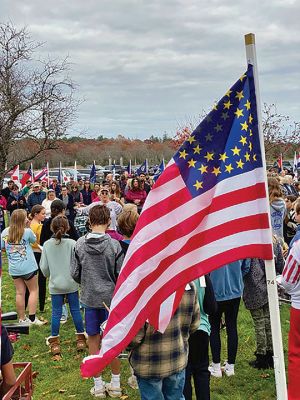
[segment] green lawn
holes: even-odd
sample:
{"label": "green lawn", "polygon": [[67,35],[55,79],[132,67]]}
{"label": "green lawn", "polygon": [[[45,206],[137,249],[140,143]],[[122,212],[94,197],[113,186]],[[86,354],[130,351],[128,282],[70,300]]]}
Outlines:
{"label": "green lawn", "polygon": [[[50,335],[50,324],[40,327],[32,327],[29,336],[23,336],[15,345],[14,361],[32,361],[34,370],[39,372],[35,380],[34,399],[40,400],[75,399],[85,400],[94,398],[88,393],[92,385],[92,380],[83,380],[79,373],[79,367],[82,356],[76,353],[75,330],[70,319],[65,325],[61,326],[60,334],[62,342],[62,360],[57,362],[51,360],[51,356],[45,343],[45,338]],[[255,349],[254,334],[250,313],[241,305],[239,316],[239,348],[234,377],[218,379],[211,379],[211,386],[212,400],[266,400],[275,399],[275,389],[274,374],[273,370],[257,371],[248,366],[248,361],[253,358],[253,353]],[[2,292],[2,308],[3,312],[15,310],[14,289],[12,280],[7,273],[7,267],[4,263],[3,269]],[[135,400],[140,399],[139,392],[131,389],[126,383],[129,375],[129,369],[127,360],[122,360],[122,371],[121,378],[124,395],[123,399]],[[285,352],[287,345],[287,336],[289,325],[289,306],[281,305],[281,318]],[[51,311],[49,298],[43,317],[50,321]],[[225,343],[226,335],[222,330],[224,359],[226,347]],[[109,380],[111,375],[107,369],[104,374],[104,379]]]}

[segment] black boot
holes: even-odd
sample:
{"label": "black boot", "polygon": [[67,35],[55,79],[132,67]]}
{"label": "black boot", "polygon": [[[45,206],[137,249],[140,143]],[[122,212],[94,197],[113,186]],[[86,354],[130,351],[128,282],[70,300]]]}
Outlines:
{"label": "black boot", "polygon": [[267,351],[266,355],[267,359],[268,365],[269,368],[274,369],[273,351]]}
{"label": "black boot", "polygon": [[269,367],[268,358],[267,360],[267,355],[256,354],[256,360],[250,361],[249,364],[252,367],[258,369],[268,369]]}

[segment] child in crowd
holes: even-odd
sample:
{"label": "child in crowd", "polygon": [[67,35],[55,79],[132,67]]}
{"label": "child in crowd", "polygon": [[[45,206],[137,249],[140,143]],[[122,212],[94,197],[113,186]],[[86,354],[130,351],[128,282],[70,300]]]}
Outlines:
{"label": "child in crowd", "polygon": [[[34,254],[38,267],[40,263],[41,255],[40,237],[42,228],[42,223],[45,219],[46,211],[44,207],[40,205],[36,205],[32,207],[30,215],[32,219],[30,225],[31,230],[33,231],[36,236],[37,240],[32,246]],[[46,279],[42,273],[39,268],[38,276],[39,298],[39,303],[40,311],[42,312],[44,311],[46,295]]]}
{"label": "child in crowd", "polygon": [[[85,309],[85,321],[88,338],[89,353],[92,355],[99,353],[101,339],[100,334],[100,325],[107,319],[108,315],[104,305],[110,306],[113,293],[119,272],[121,268],[124,256],[119,242],[113,239],[108,235],[104,233],[111,222],[110,215],[110,210],[104,205],[94,205],[89,212],[89,220],[91,232],[78,239],[72,259],[71,268],[71,274],[75,281],[81,284],[81,291],[80,300]],[[106,384],[103,381],[101,375],[94,377],[94,386],[91,390],[91,394],[96,397],[102,398],[106,398],[106,391],[113,397],[121,397],[122,393],[120,385],[120,361],[116,359],[111,363],[112,377],[111,382]]]}
{"label": "child in crowd", "polygon": [[283,231],[284,220],[286,215],[286,207],[285,202],[282,197],[282,192],[279,181],[274,177],[268,177],[268,187],[270,207],[270,213],[272,229],[273,234],[277,236],[281,240],[282,244],[284,240]]}
{"label": "child in crowd", "polygon": [[67,232],[69,229],[69,224],[67,218],[63,216],[56,216],[51,223],[51,229],[54,235],[51,239],[44,243],[40,266],[44,275],[49,278],[49,291],[51,295],[52,307],[51,335],[47,340],[47,344],[49,344],[53,355],[60,355],[60,342],[59,338],[60,320],[65,297],[67,297],[71,313],[76,330],[77,350],[80,351],[86,349],[86,342],[82,317],[80,311],[78,288],[78,284],[73,280],[70,274],[70,266],[71,258],[76,242],[68,237]]}
{"label": "child in crowd", "polygon": [[[1,248],[6,250],[9,268],[9,274],[13,279],[16,290],[16,306],[19,318],[19,322],[24,322],[37,325],[41,325],[44,323],[36,317],[36,311],[38,292],[37,274],[38,268],[31,245],[36,242],[36,237],[32,230],[26,227],[28,223],[26,210],[18,209],[12,213],[10,221],[10,226],[3,231],[1,235]],[[28,288],[29,292],[28,306],[29,312],[29,318],[26,317],[25,312],[25,297],[26,287]]]}

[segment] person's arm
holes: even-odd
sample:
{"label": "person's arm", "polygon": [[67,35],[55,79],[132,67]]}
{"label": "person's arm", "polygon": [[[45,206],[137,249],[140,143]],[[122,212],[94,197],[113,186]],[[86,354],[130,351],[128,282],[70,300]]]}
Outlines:
{"label": "person's arm", "polygon": [[118,277],[124,260],[124,252],[122,250],[121,246],[117,241],[118,246],[117,247],[117,251],[115,263],[115,269],[116,281]]}
{"label": "person's arm", "polygon": [[203,308],[205,313],[209,315],[212,315],[216,313],[217,309],[217,304],[212,284],[209,276],[205,274],[205,280],[206,284],[204,297],[203,302]]}
{"label": "person's arm", "polygon": [[1,364],[2,382],[0,386],[0,398],[2,398],[16,382],[16,377],[13,366],[12,361],[13,353],[13,349],[8,337],[6,329],[5,329],[2,324],[1,329]]}
{"label": "person's arm", "polygon": [[70,268],[71,277],[75,280],[74,281],[80,284],[81,282],[81,276],[82,266],[77,252],[75,247],[73,252],[72,253]]}
{"label": "person's arm", "polygon": [[[200,322],[200,309],[198,300],[197,295],[196,288],[194,288],[195,293],[194,300],[193,311],[191,323],[190,327],[190,331],[191,333],[195,331],[199,328]],[[191,282],[190,285],[192,284]]]}
{"label": "person's arm", "polygon": [[28,240],[30,244],[32,244],[36,242],[37,240],[37,238],[33,231],[29,228],[28,229]]}
{"label": "person's arm", "polygon": [[280,284],[288,293],[294,289],[297,285],[299,281],[300,277],[300,266],[299,261],[296,257],[296,251],[298,247],[299,246],[295,247],[296,245],[293,248],[286,261],[280,281]]}
{"label": "person's arm", "polygon": [[47,251],[45,247],[42,252],[40,263],[39,265],[42,272],[45,277],[50,277],[50,272],[48,260],[47,255]]}
{"label": "person's arm", "polygon": [[274,246],[275,260],[275,264],[276,274],[282,274],[282,273],[284,266],[284,260],[281,246],[280,246],[279,242],[276,242]]}

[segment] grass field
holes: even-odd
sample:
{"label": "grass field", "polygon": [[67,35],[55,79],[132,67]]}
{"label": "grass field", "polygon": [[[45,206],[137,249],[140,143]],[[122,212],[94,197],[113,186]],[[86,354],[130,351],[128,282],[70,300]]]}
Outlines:
{"label": "grass field", "polygon": [[[93,384],[91,380],[82,380],[79,373],[79,366],[83,355],[76,354],[75,333],[73,322],[69,319],[61,328],[60,334],[62,343],[62,353],[63,357],[61,361],[52,361],[48,348],[45,344],[45,338],[50,335],[50,324],[40,327],[31,327],[30,335],[22,337],[15,345],[14,361],[31,361],[33,365],[33,370],[39,372],[35,381],[34,400],[43,400],[76,399],[84,400],[94,398],[88,393]],[[239,316],[239,349],[236,364],[236,375],[232,377],[215,378],[211,380],[211,400],[268,400],[275,399],[275,387],[274,374],[273,370],[259,371],[252,369],[247,362],[252,359],[255,348],[254,333],[250,313],[241,305]],[[2,292],[2,306],[3,312],[15,310],[15,296],[13,283],[7,272],[7,267],[5,263],[3,269]],[[122,368],[121,379],[123,391],[123,399],[135,400],[140,399],[139,392],[131,389],[126,383],[129,375],[128,360],[122,360]],[[287,336],[289,325],[289,306],[281,305],[281,319],[285,352],[287,345]],[[49,321],[51,316],[50,299],[48,299],[45,313],[40,315]],[[222,350],[225,360],[226,348],[226,333],[222,331]],[[104,379],[110,380],[110,373],[107,369],[104,374]]]}

